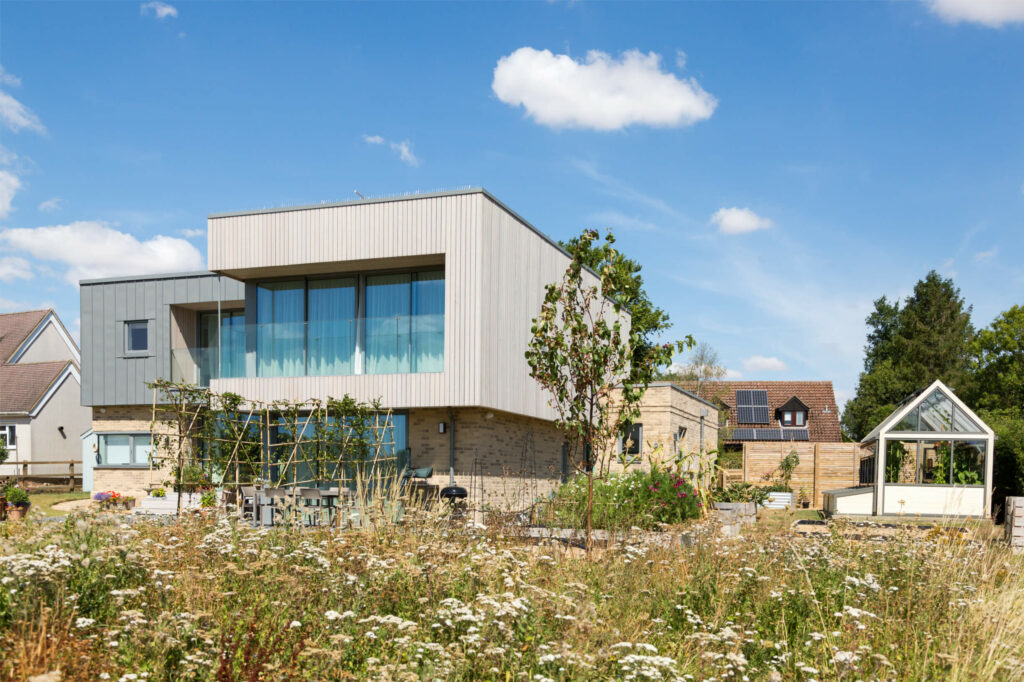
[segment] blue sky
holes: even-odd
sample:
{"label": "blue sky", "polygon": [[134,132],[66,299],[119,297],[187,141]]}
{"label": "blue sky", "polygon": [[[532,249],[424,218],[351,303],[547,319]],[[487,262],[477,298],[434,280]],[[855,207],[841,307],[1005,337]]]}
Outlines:
{"label": "blue sky", "polygon": [[981,327],[1024,294],[1024,4],[1019,0],[937,0],[930,2],[736,3],[323,4],[319,3],[2,3],[0,16],[0,311],[53,305],[72,328],[78,327],[78,277],[198,268],[205,263],[205,217],[208,213],[327,201],[469,186],[484,186],[547,234],[564,240],[586,227],[613,227],[623,251],[642,262],[650,296],[670,313],[677,333],[710,342],[734,376],[756,379],[832,379],[842,400],[851,395],[861,363],[865,316],[878,295],[904,296],[930,268],[955,278]]}

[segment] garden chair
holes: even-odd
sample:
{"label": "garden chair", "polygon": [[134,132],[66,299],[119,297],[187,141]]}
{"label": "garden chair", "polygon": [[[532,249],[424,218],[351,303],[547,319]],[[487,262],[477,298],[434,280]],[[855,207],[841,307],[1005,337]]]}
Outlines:
{"label": "garden chair", "polygon": [[239,508],[243,518],[251,519],[254,521],[258,520],[258,513],[257,496],[255,487],[249,486],[240,486],[240,500]]}
{"label": "garden chair", "polygon": [[307,525],[322,525],[326,510],[324,503],[324,498],[321,492],[318,488],[300,488],[299,493],[301,500],[301,511],[303,522]]}

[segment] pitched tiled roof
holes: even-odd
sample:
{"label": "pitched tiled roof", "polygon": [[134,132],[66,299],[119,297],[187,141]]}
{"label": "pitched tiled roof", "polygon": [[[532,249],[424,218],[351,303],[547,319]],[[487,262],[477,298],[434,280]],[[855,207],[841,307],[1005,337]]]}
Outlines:
{"label": "pitched tiled roof", "polygon": [[0,414],[23,413],[30,412],[71,362],[66,361],[0,365]]}
{"label": "pitched tiled roof", "polygon": [[808,422],[809,442],[841,442],[842,438],[839,420],[839,414],[831,381],[723,381],[708,383],[700,392],[703,396],[713,400],[717,397],[729,407],[729,427],[739,427],[736,396],[736,390],[766,390],[768,395],[770,423],[762,428],[781,428],[775,411],[795,396],[809,407]]}
{"label": "pitched tiled roof", "polygon": [[0,314],[0,363],[6,363],[28,336],[40,323],[50,311],[46,310],[38,310],[3,314]]}

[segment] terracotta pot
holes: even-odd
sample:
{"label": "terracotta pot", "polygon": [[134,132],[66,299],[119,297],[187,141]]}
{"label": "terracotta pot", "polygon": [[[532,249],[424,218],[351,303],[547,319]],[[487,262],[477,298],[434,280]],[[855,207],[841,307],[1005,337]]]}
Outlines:
{"label": "terracotta pot", "polygon": [[22,520],[26,517],[28,512],[29,506],[17,506],[8,508],[8,518],[12,520]]}

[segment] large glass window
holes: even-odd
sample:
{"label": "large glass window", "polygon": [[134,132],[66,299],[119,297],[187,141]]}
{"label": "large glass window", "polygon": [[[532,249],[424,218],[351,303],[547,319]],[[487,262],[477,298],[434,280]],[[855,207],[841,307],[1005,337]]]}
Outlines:
{"label": "large glass window", "polygon": [[936,389],[916,407],[906,414],[891,430],[897,432],[945,432],[968,433],[982,433],[982,428],[940,390]]}
{"label": "large glass window", "polygon": [[412,372],[443,372],[444,342],[444,272],[438,271],[416,273],[412,286]]}
{"label": "large glass window", "polygon": [[[245,348],[244,313],[240,311],[221,312],[220,325],[220,336],[218,340],[217,312],[200,314],[198,358],[199,374],[199,385],[206,386],[211,378],[227,378],[245,376]],[[218,342],[220,350],[218,358]]]}
{"label": "large glass window", "polygon": [[140,466],[148,464],[151,451],[151,435],[146,433],[138,434],[98,434],[97,464],[107,466]]}
{"label": "large glass window", "polygon": [[308,285],[308,340],[309,364],[307,373],[311,375],[346,375],[355,373],[357,298],[357,278],[311,280]]}
{"label": "large glass window", "polygon": [[305,281],[296,281],[265,283],[259,286],[257,292],[257,353],[260,376],[297,376],[305,373]]}
{"label": "large glass window", "polygon": [[410,332],[411,298],[410,294],[411,274],[391,274],[366,277],[366,374],[402,373],[410,371]]}

